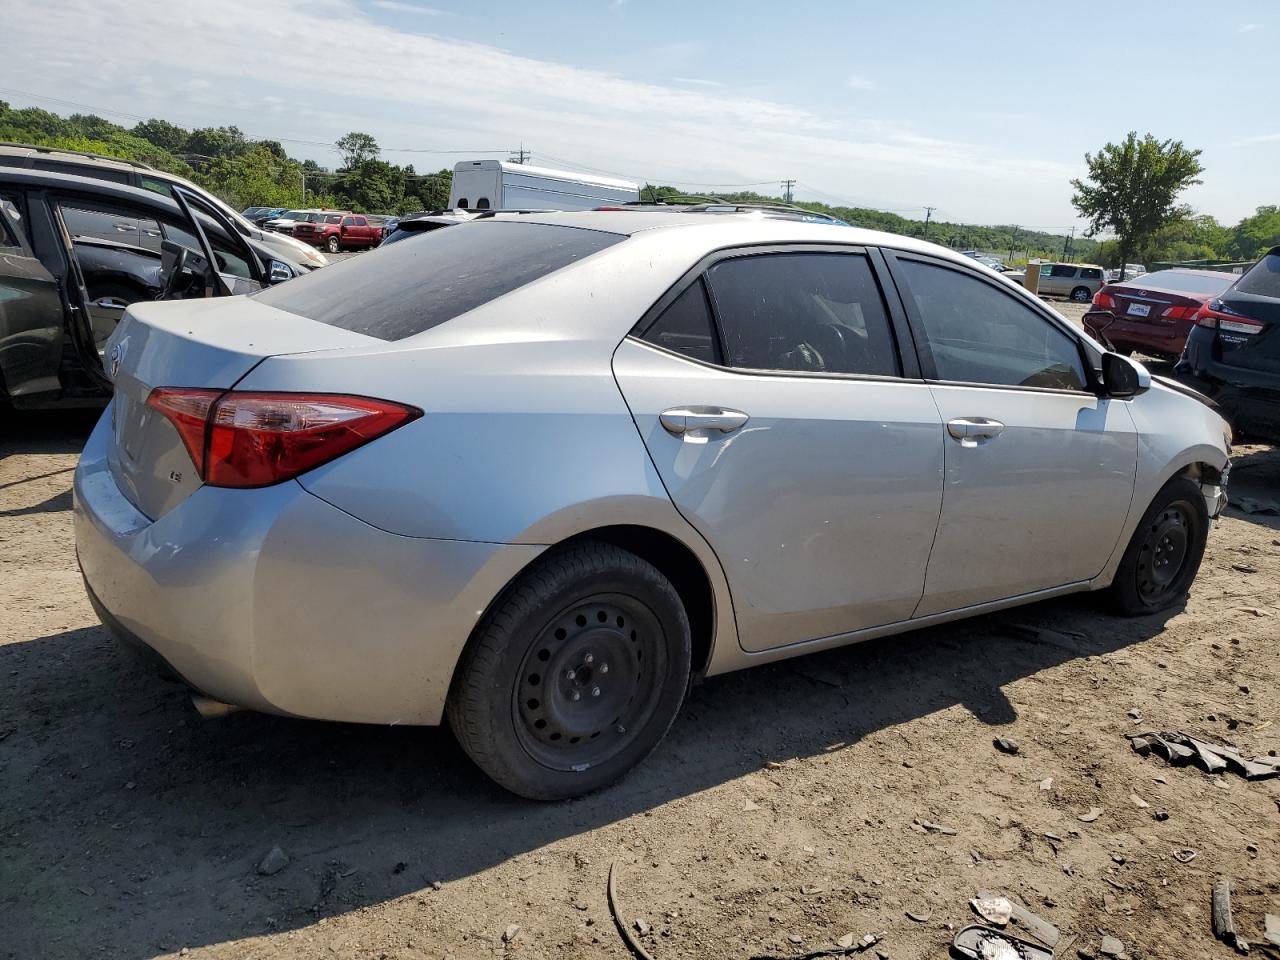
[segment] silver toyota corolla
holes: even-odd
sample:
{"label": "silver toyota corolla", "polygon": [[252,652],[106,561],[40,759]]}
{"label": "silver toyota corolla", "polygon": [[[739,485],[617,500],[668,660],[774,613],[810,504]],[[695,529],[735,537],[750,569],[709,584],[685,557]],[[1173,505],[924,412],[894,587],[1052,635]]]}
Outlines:
{"label": "silver toyota corolla", "polygon": [[89,593],[104,623],[151,649],[207,701],[300,717],[383,724],[450,724],[470,757],[497,782],[529,798],[564,798],[611,783],[653,749],[674,720],[691,679],[1072,592],[1109,589],[1118,612],[1137,615],[1181,602],[1198,569],[1211,520],[1222,508],[1229,447],[1224,422],[1206,402],[1098,345],[1033,297],[965,257],[901,236],[760,215],[633,211],[493,216],[398,244],[249,297],[132,306],[107,346],[116,396],[86,446],[75,477],[77,549]]}

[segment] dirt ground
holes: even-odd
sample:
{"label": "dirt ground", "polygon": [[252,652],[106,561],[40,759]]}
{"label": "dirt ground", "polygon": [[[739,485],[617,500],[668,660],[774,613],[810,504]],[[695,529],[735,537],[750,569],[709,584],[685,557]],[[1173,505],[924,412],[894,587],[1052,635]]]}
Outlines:
{"label": "dirt ground", "polygon": [[[630,779],[591,798],[550,806],[519,801],[491,785],[467,762],[446,731],[333,725],[245,714],[203,722],[180,689],[133,665],[98,624],[83,594],[72,548],[70,476],[92,416],[38,416],[9,423],[0,449],[0,957],[404,958],[627,957],[606,907],[606,875],[615,862],[623,918],[649,925],[643,942],[656,960],[801,954],[851,934],[884,936],[864,957],[942,958],[955,929],[975,921],[966,902],[980,888],[1004,891],[1064,930],[1059,957],[1096,950],[1103,933],[1120,938],[1133,958],[1230,957],[1209,931],[1210,889],[1217,877],[1233,878],[1236,925],[1249,940],[1260,940],[1264,912],[1280,912],[1280,781],[1249,782],[1137,756],[1124,735],[1145,729],[1180,730],[1232,741],[1252,756],[1280,748],[1280,517],[1230,510],[1212,532],[1208,554],[1186,607],[1167,616],[1117,621],[1083,596],[715,678],[697,687],[668,739]],[[1257,499],[1280,496],[1280,450],[1239,448],[1233,487]],[[290,862],[264,877],[257,865],[277,845]],[[1018,742],[1017,756],[993,749],[995,736]]]}

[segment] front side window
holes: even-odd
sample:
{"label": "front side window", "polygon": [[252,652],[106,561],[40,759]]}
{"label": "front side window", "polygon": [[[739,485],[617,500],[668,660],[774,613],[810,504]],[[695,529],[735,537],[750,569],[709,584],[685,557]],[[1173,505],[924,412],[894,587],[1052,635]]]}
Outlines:
{"label": "front side window", "polygon": [[939,380],[1005,386],[1018,386],[1085,391],[1087,378],[1077,342],[1031,308],[984,281],[959,271],[911,260],[899,260],[899,265],[915,304]]}
{"label": "front side window", "polygon": [[723,334],[726,365],[745,369],[895,376],[900,373],[896,350],[880,291],[866,257],[858,254],[806,252],[753,255],[732,258],[713,265],[707,274]]}
{"label": "front side window", "polygon": [[155,178],[147,175],[140,176],[140,183],[143,188],[167,197],[172,197],[172,193],[171,184],[167,181]]}
{"label": "front side window", "polygon": [[0,248],[7,248],[15,250],[21,247],[17,234],[21,227],[21,214],[14,200],[5,195],[0,195]]}
{"label": "front side window", "polygon": [[353,226],[355,223],[355,217],[347,217],[342,220],[342,226]]}

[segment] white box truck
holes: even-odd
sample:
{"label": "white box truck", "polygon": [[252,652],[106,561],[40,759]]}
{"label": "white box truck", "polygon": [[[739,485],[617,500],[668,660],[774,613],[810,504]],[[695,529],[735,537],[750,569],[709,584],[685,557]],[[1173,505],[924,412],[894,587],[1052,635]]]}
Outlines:
{"label": "white box truck", "polygon": [[490,209],[523,210],[581,210],[639,200],[639,185],[628,181],[570,171],[543,168],[507,161],[480,160],[459,162],[454,168],[449,206],[455,209],[481,210]]}

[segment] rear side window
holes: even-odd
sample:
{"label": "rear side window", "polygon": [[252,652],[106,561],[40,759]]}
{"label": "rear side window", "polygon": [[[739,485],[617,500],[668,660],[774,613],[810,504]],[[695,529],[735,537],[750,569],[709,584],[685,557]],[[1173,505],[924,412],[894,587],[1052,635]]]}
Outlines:
{"label": "rear side window", "polygon": [[980,384],[1021,386],[1085,391],[1086,375],[1078,344],[1044,317],[992,285],[960,271],[908,260],[898,261],[915,302],[939,380]]}
{"label": "rear side window", "polygon": [[781,253],[737,257],[716,263],[707,273],[723,335],[726,365],[743,369],[896,376],[900,373],[894,342],[877,283],[865,255],[833,253]]}
{"label": "rear side window", "polygon": [[719,343],[716,336],[703,281],[698,279],[670,304],[658,319],[645,333],[643,339],[655,345],[703,362],[717,364],[721,362]]}
{"label": "rear side window", "polygon": [[1234,289],[1240,293],[1280,298],[1280,253],[1272,252],[1266,255],[1245,274],[1238,281]]}
{"label": "rear side window", "polygon": [[527,222],[481,221],[436,231],[372,254],[339,263],[256,294],[262,303],[323,323],[391,342],[416,335],[624,240],[623,234]]}
{"label": "rear side window", "polygon": [[1051,267],[1050,276],[1060,278],[1069,278],[1076,276],[1076,268],[1069,265],[1056,264]]}

